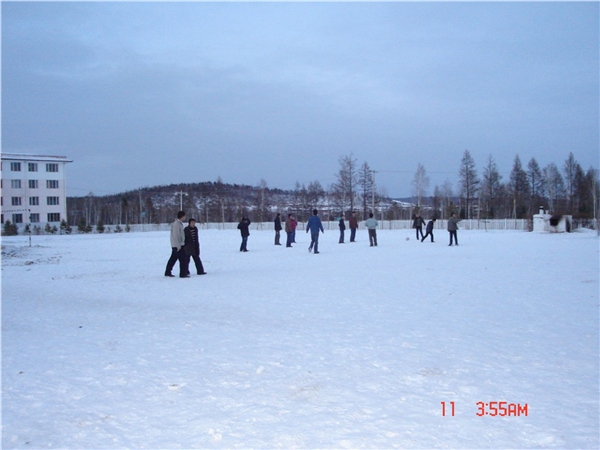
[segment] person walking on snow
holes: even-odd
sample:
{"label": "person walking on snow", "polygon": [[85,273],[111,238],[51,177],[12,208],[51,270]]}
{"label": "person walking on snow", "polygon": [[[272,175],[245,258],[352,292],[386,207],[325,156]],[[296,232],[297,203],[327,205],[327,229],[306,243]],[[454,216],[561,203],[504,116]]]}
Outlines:
{"label": "person walking on snow", "polygon": [[416,230],[416,239],[419,240],[419,233],[421,236],[423,239],[423,235],[422,226],[426,224],[425,223],[424,219],[418,214],[420,213],[416,213],[413,220],[413,226]]}
{"label": "person walking on snow", "polygon": [[369,239],[370,243],[370,247],[377,246],[377,240],[376,229],[378,225],[378,224],[377,220],[373,217],[373,213],[369,213],[369,217],[370,218],[365,221],[365,226],[367,227],[368,231]]}
{"label": "person walking on snow", "polygon": [[172,270],[176,262],[179,261],[180,274],[180,278],[184,278],[189,277],[188,268],[189,260],[186,256],[184,251],[185,239],[183,221],[186,215],[184,211],[178,211],[177,218],[171,225],[170,240],[172,251],[165,270],[165,276],[170,277],[175,277],[172,274]]}
{"label": "person walking on snow", "polygon": [[[206,274],[203,267],[202,263],[200,259],[200,251],[198,235],[198,230],[195,219],[190,218],[188,222],[188,226],[184,228],[185,242],[184,248],[189,261],[190,256],[194,261],[198,275],[202,275]],[[188,269],[189,271],[189,264]]]}
{"label": "person walking on snow", "polygon": [[281,219],[281,214],[279,213],[278,212],[274,221],[275,237],[275,245],[281,245],[280,242],[280,231],[282,230]]}
{"label": "person walking on snow", "polygon": [[248,252],[247,247],[247,241],[250,234],[249,230],[249,226],[251,222],[248,218],[244,216],[240,222],[237,227],[240,231],[242,239],[242,242],[240,248],[240,252]]}
{"label": "person walking on snow", "polygon": [[285,229],[287,237],[286,246],[287,247],[292,247],[293,237],[293,230],[294,232],[293,223],[293,216],[291,213],[287,215],[289,216],[285,222]]}
{"label": "person walking on snow", "polygon": [[321,220],[318,216],[318,211],[314,208],[313,214],[307,222],[306,232],[311,232],[311,243],[308,249],[309,253],[314,249],[314,254],[319,254],[318,247],[319,231],[323,233],[324,231]]}
{"label": "person walking on snow", "polygon": [[450,239],[449,247],[450,246],[452,246],[453,238],[454,236],[454,241],[457,246],[458,246],[457,235],[458,225],[458,221],[459,223],[461,219],[457,218],[454,212],[453,212],[450,217],[448,221],[447,228],[449,233]]}
{"label": "person walking on snow", "polygon": [[342,211],[339,221],[339,225],[340,233],[339,243],[344,243],[344,236],[346,227],[344,221],[344,215]]}
{"label": "person walking on snow", "polygon": [[434,237],[433,232],[434,224],[436,221],[436,219],[434,218],[427,223],[426,228],[426,233],[421,240],[422,243],[428,236],[431,236],[431,240],[432,244],[434,241]]}

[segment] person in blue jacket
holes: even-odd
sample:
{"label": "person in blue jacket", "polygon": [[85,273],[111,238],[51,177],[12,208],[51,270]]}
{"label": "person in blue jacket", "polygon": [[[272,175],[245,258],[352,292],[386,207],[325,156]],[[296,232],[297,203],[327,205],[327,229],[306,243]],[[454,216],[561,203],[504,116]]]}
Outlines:
{"label": "person in blue jacket", "polygon": [[423,241],[429,236],[431,236],[431,241],[433,244],[434,240],[433,230],[434,228],[434,224],[437,220],[434,218],[428,222],[426,226],[426,234],[422,237],[421,242],[425,242]]}
{"label": "person in blue jacket", "polygon": [[306,232],[311,231],[311,243],[308,249],[309,252],[313,251],[314,247],[314,254],[319,254],[318,245],[319,231],[324,233],[324,231],[321,220],[318,216],[318,211],[314,208],[313,214],[307,222]]}
{"label": "person in blue jacket", "polygon": [[249,229],[249,227],[251,223],[250,219],[245,216],[244,216],[240,222],[237,227],[240,231],[242,239],[242,242],[240,248],[240,252],[248,252],[247,248],[247,244],[248,238],[250,234]]}
{"label": "person in blue jacket", "polygon": [[345,231],[346,228],[344,220],[344,213],[342,212],[340,216],[339,222],[339,226],[340,234],[339,243],[344,243]]}

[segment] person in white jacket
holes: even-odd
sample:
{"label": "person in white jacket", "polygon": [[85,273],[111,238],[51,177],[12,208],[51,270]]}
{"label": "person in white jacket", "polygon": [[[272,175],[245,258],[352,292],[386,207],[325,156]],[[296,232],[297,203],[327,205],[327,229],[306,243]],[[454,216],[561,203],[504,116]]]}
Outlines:
{"label": "person in white jacket", "polygon": [[369,239],[371,248],[373,246],[377,246],[377,238],[376,229],[378,225],[378,224],[377,220],[373,217],[373,213],[369,213],[369,217],[370,218],[365,221],[365,225],[368,230]]}
{"label": "person in white jacket", "polygon": [[189,277],[189,273],[188,269],[189,259],[185,253],[184,247],[185,243],[185,237],[183,221],[185,220],[186,213],[183,211],[178,211],[177,218],[171,225],[170,240],[172,252],[167,264],[165,272],[165,276],[169,277],[173,277],[172,270],[176,262],[179,260],[180,272],[180,277],[185,278]]}

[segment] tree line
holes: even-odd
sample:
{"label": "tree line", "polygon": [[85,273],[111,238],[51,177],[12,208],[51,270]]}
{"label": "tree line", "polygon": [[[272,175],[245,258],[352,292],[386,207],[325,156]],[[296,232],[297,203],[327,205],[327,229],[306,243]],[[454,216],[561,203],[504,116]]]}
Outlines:
{"label": "tree line", "polygon": [[445,219],[452,211],[467,219],[527,219],[537,213],[540,207],[554,214],[571,214],[576,219],[586,220],[597,218],[599,193],[598,171],[591,167],[585,172],[571,152],[561,168],[553,162],[542,168],[533,157],[524,167],[517,154],[509,176],[505,180],[499,171],[493,157],[489,156],[480,174],[469,151],[465,150],[457,170],[458,182],[456,191],[449,179],[429,192],[429,177],[424,166],[419,162],[412,183],[412,196],[408,205],[390,199],[384,187],[376,184],[376,173],[365,160],[361,165],[352,154],[340,157],[334,184],[324,187],[317,179],[307,184],[296,182],[294,189],[286,190],[269,187],[264,179],[254,186],[225,183],[220,177],[214,182],[183,183],[143,188],[112,195],[96,196],[92,193],[82,197],[67,198],[68,223],[81,229],[94,225],[165,223],[171,222],[177,210],[182,209],[200,222],[235,222],[245,215],[258,222],[271,221],[275,212],[292,212],[301,220],[306,220],[314,207],[324,211],[324,220],[333,220],[343,212],[355,211],[364,218],[373,210],[383,219],[408,219],[414,212],[421,211],[428,216]]}
{"label": "tree line", "polygon": [[[555,163],[550,163],[542,168],[535,158],[531,158],[525,168],[518,154],[515,156],[510,174],[504,182],[493,156],[488,157],[480,177],[476,170],[474,160],[467,149],[462,156],[459,172],[460,215],[464,218],[505,219],[503,218],[529,219],[541,209],[557,215],[570,214],[576,219],[584,221],[597,218],[600,188],[598,180],[598,170],[592,167],[585,171],[571,152],[560,169]],[[433,197],[437,201],[441,202],[446,195],[445,190],[436,186]]]}

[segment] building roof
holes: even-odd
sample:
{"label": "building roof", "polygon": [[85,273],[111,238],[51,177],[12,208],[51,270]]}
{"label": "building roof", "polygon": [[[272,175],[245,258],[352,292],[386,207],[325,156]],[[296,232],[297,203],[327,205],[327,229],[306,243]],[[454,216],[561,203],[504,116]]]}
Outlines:
{"label": "building roof", "polygon": [[39,155],[19,153],[1,153],[1,160],[27,161],[37,161],[54,162],[58,162],[69,163],[74,161],[69,159],[65,156],[43,155]]}

